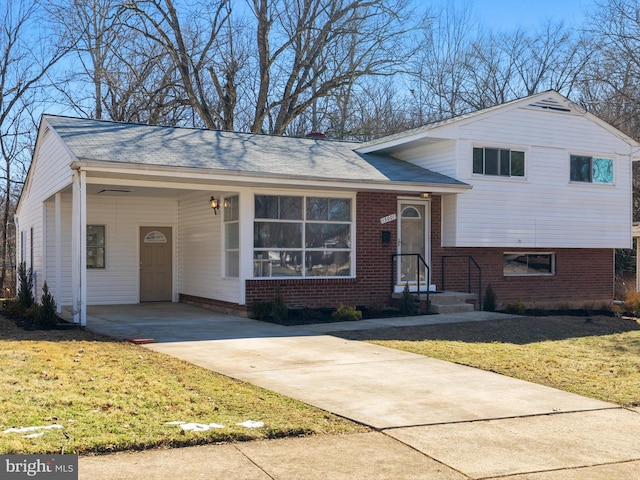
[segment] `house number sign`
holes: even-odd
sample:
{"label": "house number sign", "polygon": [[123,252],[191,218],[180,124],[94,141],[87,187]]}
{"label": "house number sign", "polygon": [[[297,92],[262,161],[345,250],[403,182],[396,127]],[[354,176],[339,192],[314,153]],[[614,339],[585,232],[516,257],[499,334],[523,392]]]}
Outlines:
{"label": "house number sign", "polygon": [[383,224],[396,220],[397,217],[395,213],[381,218],[380,221],[381,224]]}

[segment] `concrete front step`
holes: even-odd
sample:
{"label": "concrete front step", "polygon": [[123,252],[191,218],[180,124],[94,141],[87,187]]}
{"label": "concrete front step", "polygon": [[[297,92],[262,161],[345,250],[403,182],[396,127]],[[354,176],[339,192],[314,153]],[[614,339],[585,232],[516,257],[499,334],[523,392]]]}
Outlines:
{"label": "concrete front step", "polygon": [[451,292],[445,291],[443,292],[436,292],[430,294],[430,300],[431,304],[443,305],[458,304],[470,302],[475,302],[477,295],[469,293],[459,292]]}
{"label": "concrete front step", "polygon": [[458,292],[448,292],[438,292],[430,295],[430,312],[435,314],[471,312],[475,307],[476,295],[474,294]]}
{"label": "concrete front step", "polygon": [[467,303],[451,304],[437,305],[432,303],[430,309],[432,313],[436,314],[457,313],[469,312],[474,311],[474,305]]}
{"label": "concrete front step", "polygon": [[[461,292],[446,292],[430,292],[429,297],[430,309],[430,313],[461,313],[474,311],[477,296],[473,294]],[[395,301],[402,299],[402,294],[394,293],[392,296]],[[420,300],[424,302],[426,299],[426,291],[420,295]],[[412,296],[417,302],[418,296],[412,292]]]}

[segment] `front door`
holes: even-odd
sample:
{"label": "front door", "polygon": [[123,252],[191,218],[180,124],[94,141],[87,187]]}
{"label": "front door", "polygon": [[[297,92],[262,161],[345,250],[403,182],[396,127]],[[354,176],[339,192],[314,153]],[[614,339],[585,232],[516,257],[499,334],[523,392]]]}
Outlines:
{"label": "front door", "polygon": [[429,262],[428,251],[428,242],[427,231],[429,210],[427,202],[400,201],[399,209],[398,253],[401,254],[397,263],[397,284],[400,291],[407,283],[413,292],[417,289],[418,283],[421,287],[421,291],[425,289],[428,281],[426,268],[415,254],[419,254],[425,262]]}
{"label": "front door", "polygon": [[172,227],[140,227],[140,302],[172,301]]}

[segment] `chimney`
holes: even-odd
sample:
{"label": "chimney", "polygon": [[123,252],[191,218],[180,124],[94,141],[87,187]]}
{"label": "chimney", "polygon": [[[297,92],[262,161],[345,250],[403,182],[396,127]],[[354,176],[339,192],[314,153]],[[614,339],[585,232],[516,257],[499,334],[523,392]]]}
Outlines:
{"label": "chimney", "polygon": [[321,140],[325,139],[326,137],[324,133],[317,131],[311,131],[305,135],[305,139],[306,138]]}

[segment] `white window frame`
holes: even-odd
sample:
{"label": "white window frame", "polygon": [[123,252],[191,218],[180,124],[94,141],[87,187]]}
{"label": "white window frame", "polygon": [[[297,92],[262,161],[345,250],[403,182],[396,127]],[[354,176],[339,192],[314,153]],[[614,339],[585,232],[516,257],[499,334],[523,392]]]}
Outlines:
{"label": "white window frame", "polygon": [[[538,252],[530,251],[523,252],[505,251],[503,254],[503,276],[508,277],[547,277],[556,275],[556,253],[551,251]],[[509,273],[505,272],[504,267],[504,257],[508,255],[531,256],[549,255],[551,260],[551,272],[533,272]],[[527,267],[529,263],[527,259]]]}
{"label": "white window frame", "polygon": [[[471,166],[471,171],[472,175],[480,178],[495,179],[525,180],[527,176],[528,152],[526,148],[521,148],[510,146],[498,146],[476,145],[472,145]],[[500,167],[500,151],[509,151],[510,170],[509,175],[495,174],[486,174],[486,150],[489,149],[498,151],[498,171]],[[511,175],[511,161],[512,163],[511,154],[513,152],[521,152],[523,155],[523,175]],[[483,152],[483,169],[482,173],[476,172],[474,170],[474,151],[480,148]]]}
{"label": "white window frame", "polygon": [[[302,245],[300,249],[287,248],[282,250],[300,250],[304,253],[323,250],[316,248],[306,248],[306,223],[340,223],[349,224],[350,247],[342,249],[327,249],[328,251],[343,252],[348,251],[350,256],[350,271],[348,275],[332,276],[307,276],[304,267],[300,276],[256,276],[255,271],[256,262],[255,255],[256,251],[278,250],[277,248],[267,249],[260,248],[256,249],[253,239],[253,230],[252,231],[252,248],[251,252],[252,266],[251,278],[257,280],[303,280],[326,279],[341,279],[354,278],[356,269],[356,194],[348,192],[340,193],[319,191],[307,193],[293,192],[279,190],[277,191],[255,191],[252,198],[253,217],[251,225],[254,229],[256,222],[268,221],[270,219],[256,218],[255,211],[255,196],[302,197],[302,220],[273,219],[274,222],[289,223],[302,223]],[[350,221],[319,221],[306,219],[306,206],[307,198],[349,199],[350,203]]]}

